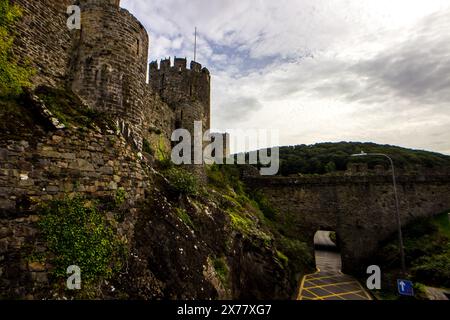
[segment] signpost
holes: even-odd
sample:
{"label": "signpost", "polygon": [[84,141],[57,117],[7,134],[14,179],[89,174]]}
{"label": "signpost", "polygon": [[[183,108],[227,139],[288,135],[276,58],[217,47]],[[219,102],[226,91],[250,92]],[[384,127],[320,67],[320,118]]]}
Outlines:
{"label": "signpost", "polygon": [[412,281],[399,279],[398,281],[397,279],[398,290],[399,294],[403,296],[414,296],[414,292],[413,285]]}

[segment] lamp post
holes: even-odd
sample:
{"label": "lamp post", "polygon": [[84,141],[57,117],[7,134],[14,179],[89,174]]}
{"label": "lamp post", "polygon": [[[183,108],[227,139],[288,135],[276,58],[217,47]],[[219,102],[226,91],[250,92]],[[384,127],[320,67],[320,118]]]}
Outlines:
{"label": "lamp post", "polygon": [[388,159],[390,163],[391,167],[393,183],[394,195],[395,197],[396,215],[398,231],[398,237],[400,249],[400,255],[402,271],[405,276],[406,274],[406,268],[404,248],[403,241],[401,221],[399,205],[399,201],[397,192],[397,188],[395,170],[394,163],[391,157],[385,154],[379,153],[366,153],[362,151],[360,154],[353,154],[352,157],[358,157],[375,156],[384,157]]}

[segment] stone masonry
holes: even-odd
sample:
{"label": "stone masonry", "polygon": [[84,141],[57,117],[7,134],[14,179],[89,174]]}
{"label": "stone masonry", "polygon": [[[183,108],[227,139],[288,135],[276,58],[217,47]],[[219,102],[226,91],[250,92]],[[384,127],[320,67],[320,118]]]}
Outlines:
{"label": "stone masonry", "polygon": [[[175,59],[172,67],[170,59],[161,61],[161,68],[154,61],[149,66],[150,83],[146,83],[149,40],[147,32],[140,22],[126,10],[120,7],[120,0],[80,0],[76,1],[28,0],[13,0],[22,8],[23,16],[17,27],[15,51],[19,58],[32,64],[37,72],[33,80],[34,86],[42,85],[71,88],[90,107],[114,116],[128,142],[141,150],[145,139],[152,145],[153,149],[159,149],[163,145],[170,150],[170,138],[173,131],[178,128],[192,129],[194,121],[202,121],[204,130],[208,130],[210,126],[210,73],[197,62],[192,62],[188,70],[186,59]],[[67,7],[72,4],[80,5],[81,11],[81,30],[69,30],[66,24],[68,18]]]}
{"label": "stone masonry", "polygon": [[[254,190],[258,190],[263,193],[278,212],[277,219],[290,226],[295,234],[290,236],[298,237],[310,244],[310,250],[314,248],[313,239],[316,232],[320,230],[336,232],[340,241],[343,267],[343,272],[352,273],[364,272],[370,260],[371,256],[377,249],[379,244],[397,232],[396,214],[391,173],[385,171],[383,174],[356,174],[351,171],[347,175],[299,177],[262,177],[255,175],[246,175],[245,180],[247,185]],[[398,176],[398,188],[400,203],[401,223],[405,225],[421,217],[431,217],[450,209],[450,173],[433,173]]]}

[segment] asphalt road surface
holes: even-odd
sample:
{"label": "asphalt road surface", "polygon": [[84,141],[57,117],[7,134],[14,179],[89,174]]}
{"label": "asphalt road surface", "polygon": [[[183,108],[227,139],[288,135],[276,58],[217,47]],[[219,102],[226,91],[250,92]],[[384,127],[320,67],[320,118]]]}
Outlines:
{"label": "asphalt road surface", "polygon": [[315,246],[318,247],[325,249],[325,248],[329,248],[331,252],[332,251],[335,250],[336,252],[336,244],[332,241],[330,236],[331,234],[331,232],[327,231],[320,231],[316,233],[314,240]]}
{"label": "asphalt road surface", "polygon": [[305,276],[302,280],[299,296],[299,300],[371,300],[370,296],[367,292],[357,280],[351,276],[345,275],[341,272],[341,257],[335,245],[330,238],[330,232],[320,232],[316,234],[314,241],[316,246],[316,264],[318,271],[313,274]]}

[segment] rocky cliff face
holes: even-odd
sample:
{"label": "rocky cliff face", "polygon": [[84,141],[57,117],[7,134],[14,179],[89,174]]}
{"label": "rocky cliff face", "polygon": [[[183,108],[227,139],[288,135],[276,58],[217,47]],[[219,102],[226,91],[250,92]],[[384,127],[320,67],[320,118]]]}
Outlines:
{"label": "rocky cliff face", "polygon": [[[129,145],[113,122],[105,115],[85,111],[74,96],[60,91],[44,90],[39,94],[17,101],[2,102],[0,140],[0,289],[2,298],[37,299],[54,298],[149,299],[229,299],[234,298],[287,299],[295,294],[289,270],[280,260],[271,233],[260,222],[254,207],[240,206],[231,187],[227,192],[212,187],[199,186],[195,193],[182,192],[166,175],[166,168],[147,155],[143,156]],[[40,225],[43,218],[41,207],[46,203],[77,197],[100,203],[105,219],[110,222],[115,235],[125,243],[127,253],[121,264],[123,268],[109,277],[98,277],[88,291],[75,292],[65,290],[65,279],[55,275],[55,258],[59,253],[52,251]],[[120,207],[109,206],[119,195],[125,199]]]}

